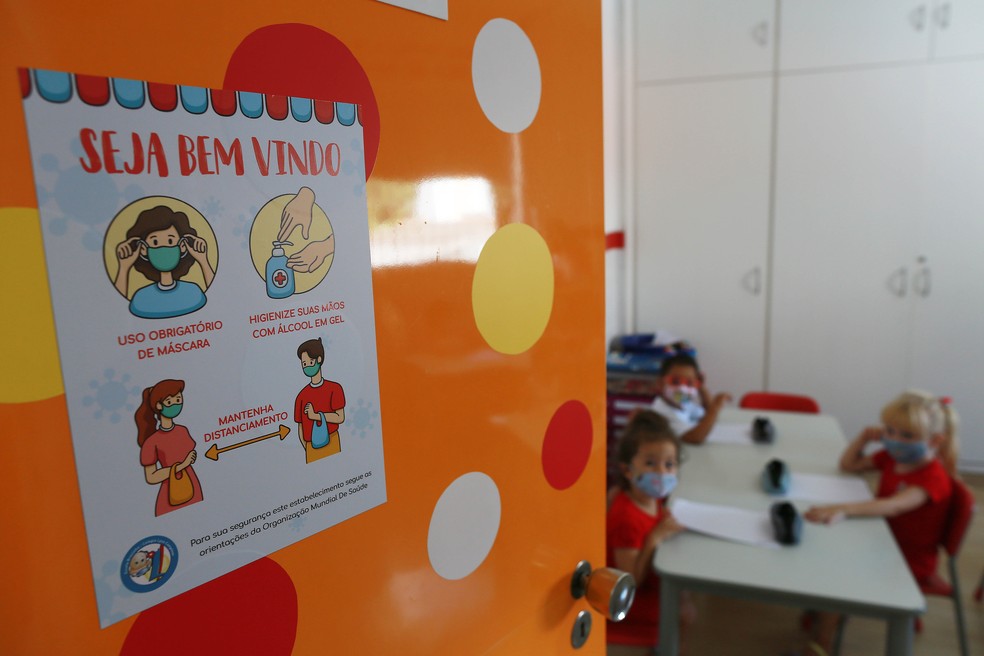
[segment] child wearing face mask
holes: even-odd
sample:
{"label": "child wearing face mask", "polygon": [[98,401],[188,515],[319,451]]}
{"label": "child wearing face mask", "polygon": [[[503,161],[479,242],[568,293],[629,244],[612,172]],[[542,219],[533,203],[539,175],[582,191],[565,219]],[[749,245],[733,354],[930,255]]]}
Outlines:
{"label": "child wearing face mask", "polygon": [[685,354],[677,354],[667,358],[661,363],[659,393],[653,403],[652,409],[667,419],[673,431],[684,443],[695,444],[703,444],[716,422],[720,411],[732,397],[726,393],[721,393],[711,396],[704,385],[704,378],[694,358]]}
{"label": "child wearing face mask", "polygon": [[[650,656],[658,643],[659,607],[660,594],[659,579],[652,567],[654,554],[659,545],[684,529],[666,507],[666,499],[676,486],[680,447],[666,419],[652,411],[642,410],[632,417],[619,443],[617,453],[620,491],[615,495],[607,515],[607,565],[631,573],[637,583],[634,603],[624,620],[607,624],[608,656]],[[692,612],[682,611],[682,617],[692,616]]]}
{"label": "child wearing face mask", "polygon": [[[916,582],[924,582],[936,573],[939,541],[946,521],[957,457],[957,435],[958,417],[948,398],[938,398],[922,391],[910,391],[902,394],[883,408],[881,415],[882,426],[866,427],[846,449],[839,462],[842,471],[858,473],[877,469],[881,475],[875,500],[865,502],[812,507],[805,514],[806,519],[816,523],[830,524],[848,517],[885,516]],[[821,614],[814,626],[814,637],[806,654],[826,654],[832,643],[838,616]],[[869,444],[880,444],[884,448],[870,455],[864,454]]]}

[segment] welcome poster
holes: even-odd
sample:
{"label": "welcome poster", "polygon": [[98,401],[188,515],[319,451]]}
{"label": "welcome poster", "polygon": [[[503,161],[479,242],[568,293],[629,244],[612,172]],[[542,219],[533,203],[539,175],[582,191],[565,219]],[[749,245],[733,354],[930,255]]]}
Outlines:
{"label": "welcome poster", "polygon": [[386,501],[360,108],[346,103],[23,69],[21,80],[59,349],[101,626],[109,625]]}

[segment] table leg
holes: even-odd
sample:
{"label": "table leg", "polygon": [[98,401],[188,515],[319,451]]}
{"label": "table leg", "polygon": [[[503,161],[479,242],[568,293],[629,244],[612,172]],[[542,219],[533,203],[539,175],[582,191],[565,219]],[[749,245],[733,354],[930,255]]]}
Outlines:
{"label": "table leg", "polygon": [[681,589],[673,580],[663,576],[660,582],[661,588],[659,634],[659,656],[678,656],[679,646],[679,605]]}
{"label": "table leg", "polygon": [[886,644],[886,656],[912,656],[914,627],[913,615],[894,615],[888,621],[888,628]]}

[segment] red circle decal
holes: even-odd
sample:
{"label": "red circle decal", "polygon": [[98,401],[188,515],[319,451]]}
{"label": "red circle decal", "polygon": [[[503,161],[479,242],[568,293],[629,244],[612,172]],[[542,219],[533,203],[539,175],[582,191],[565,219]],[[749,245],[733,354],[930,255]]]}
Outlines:
{"label": "red circle decal", "polygon": [[572,400],[564,403],[554,414],[547,428],[542,451],[542,464],[545,477],[550,485],[559,490],[567,489],[580,478],[589,460],[592,443],[592,433],[591,416],[586,406],[580,401]]}
{"label": "red circle decal", "polygon": [[366,179],[370,177],[376,159],[380,138],[380,120],[378,107],[368,76],[352,52],[336,37],[318,28],[303,24],[281,24],[263,27],[248,35],[235,50],[228,65],[224,81],[224,89],[352,103],[359,105],[359,118],[363,127]]}
{"label": "red circle decal", "polygon": [[280,565],[267,557],[256,561],[142,612],[131,627],[120,652],[121,656],[143,656],[149,654],[259,654],[274,656],[291,654],[296,636],[298,609],[296,590],[290,577]]}

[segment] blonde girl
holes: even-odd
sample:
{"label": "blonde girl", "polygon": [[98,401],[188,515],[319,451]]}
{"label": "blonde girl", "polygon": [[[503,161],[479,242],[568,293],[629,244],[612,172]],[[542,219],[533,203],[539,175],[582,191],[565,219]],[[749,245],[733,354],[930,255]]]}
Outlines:
{"label": "blonde girl", "polygon": [[[882,425],[865,428],[846,449],[839,462],[842,471],[858,473],[877,469],[881,474],[875,499],[865,502],[812,507],[805,514],[807,520],[828,525],[846,517],[885,516],[915,580],[924,582],[936,573],[939,541],[946,521],[958,454],[958,417],[949,399],[937,397],[923,391],[908,391],[900,395],[884,407],[881,413]],[[810,653],[823,654],[830,649],[837,616],[820,615]],[[872,444],[879,444],[884,448],[868,456],[864,452]]]}

